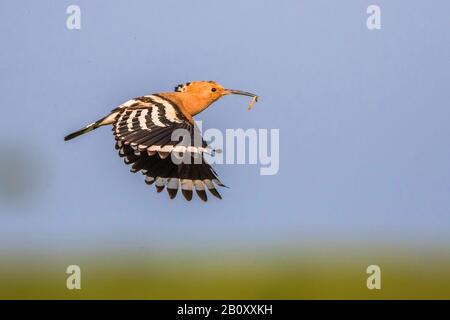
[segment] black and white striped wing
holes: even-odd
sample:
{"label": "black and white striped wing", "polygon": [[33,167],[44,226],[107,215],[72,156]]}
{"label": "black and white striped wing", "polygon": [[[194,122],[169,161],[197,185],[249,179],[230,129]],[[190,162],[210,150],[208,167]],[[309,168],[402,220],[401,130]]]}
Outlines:
{"label": "black and white striped wing", "polygon": [[[138,152],[147,152],[151,155],[158,153],[164,157],[174,150],[174,146],[180,141],[172,141],[172,133],[178,129],[182,129],[192,135],[197,134],[195,126],[189,123],[177,106],[168,100],[157,95],[151,95],[134,99],[127,102],[119,109],[119,114],[113,127],[114,134],[119,145],[124,144],[129,145]],[[189,148],[193,151],[206,152],[206,143],[202,142],[198,149]],[[180,151],[184,151],[180,146],[175,150]]]}
{"label": "black and white striped wing", "polygon": [[[216,191],[215,184],[223,187],[212,167],[203,160],[203,152],[211,152],[197,128],[189,122],[176,105],[170,101],[158,95],[149,95],[128,101],[114,111],[118,113],[112,129],[116,139],[116,147],[119,151],[119,155],[124,158],[125,163],[132,164],[132,172],[142,171],[146,176],[146,182],[150,184],[155,183],[158,192],[162,191],[166,186],[171,198],[175,197],[180,186],[184,195],[189,201],[192,197],[192,191],[194,187],[201,200],[208,200],[204,189],[208,189],[212,194],[220,198],[220,194]],[[187,151],[192,154],[196,154],[202,157],[200,165],[193,161],[189,164],[173,164],[170,155],[173,151],[182,153]],[[190,135],[190,146],[180,145],[178,141],[172,140],[172,133],[178,129],[182,129]],[[201,141],[201,147],[193,144],[197,141]]]}

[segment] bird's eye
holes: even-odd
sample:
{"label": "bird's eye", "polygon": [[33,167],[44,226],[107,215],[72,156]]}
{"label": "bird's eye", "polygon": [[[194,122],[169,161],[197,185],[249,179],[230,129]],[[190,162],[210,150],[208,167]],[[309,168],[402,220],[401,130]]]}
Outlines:
{"label": "bird's eye", "polygon": [[216,88],[212,88],[211,90],[212,92],[216,92],[218,90]]}

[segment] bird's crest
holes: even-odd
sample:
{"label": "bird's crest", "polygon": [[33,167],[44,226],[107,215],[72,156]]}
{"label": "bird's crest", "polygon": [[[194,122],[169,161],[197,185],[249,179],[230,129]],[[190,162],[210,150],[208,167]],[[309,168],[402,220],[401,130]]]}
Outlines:
{"label": "bird's crest", "polygon": [[190,82],[189,82],[182,84],[178,84],[174,89],[175,92],[185,92],[187,87],[192,83]]}
{"label": "bird's crest", "polygon": [[187,88],[192,85],[191,89],[195,87],[203,86],[206,84],[214,85],[218,85],[218,83],[214,81],[191,81],[193,82],[189,82],[182,84],[178,84],[174,89],[175,92],[185,92],[189,89]]}

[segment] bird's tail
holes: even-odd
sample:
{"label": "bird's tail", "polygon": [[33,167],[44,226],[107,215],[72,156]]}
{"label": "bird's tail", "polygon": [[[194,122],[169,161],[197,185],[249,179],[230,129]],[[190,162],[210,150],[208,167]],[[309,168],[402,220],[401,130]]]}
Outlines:
{"label": "bird's tail", "polygon": [[107,125],[112,123],[117,113],[111,113],[111,114],[105,117],[78,130],[69,134],[69,135],[65,136],[64,141],[67,141],[75,138],[79,136],[94,130],[102,126]]}
{"label": "bird's tail", "polygon": [[81,129],[71,133],[68,135],[64,137],[64,141],[67,141],[72,139],[89,132],[97,128],[96,123],[92,123]]}

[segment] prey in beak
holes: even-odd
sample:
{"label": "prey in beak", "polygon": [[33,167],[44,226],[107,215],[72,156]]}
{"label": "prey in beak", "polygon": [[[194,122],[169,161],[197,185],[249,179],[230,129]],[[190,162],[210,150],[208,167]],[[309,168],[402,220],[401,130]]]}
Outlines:
{"label": "prey in beak", "polygon": [[225,89],[223,93],[224,95],[233,94],[239,95],[248,96],[253,98],[249,105],[248,110],[249,110],[253,107],[254,103],[258,101],[258,95],[251,93],[239,90],[231,89]]}

